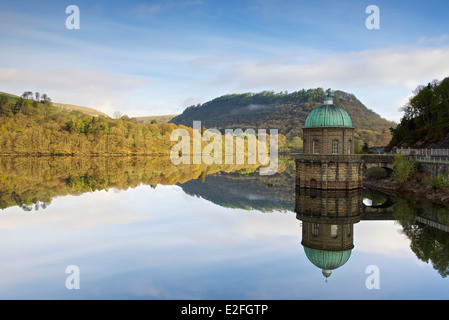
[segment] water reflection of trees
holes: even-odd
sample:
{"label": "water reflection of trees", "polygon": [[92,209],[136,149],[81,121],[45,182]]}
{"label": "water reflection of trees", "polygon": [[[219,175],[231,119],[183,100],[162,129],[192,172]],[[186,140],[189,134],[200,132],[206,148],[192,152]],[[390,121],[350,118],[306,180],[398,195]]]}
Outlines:
{"label": "water reflection of trees", "polygon": [[98,190],[106,190],[113,189],[124,190],[137,187],[142,184],[154,187],[158,185],[173,185],[200,178],[204,180],[207,175],[219,172],[238,172],[245,173],[257,171],[258,166],[245,164],[239,165],[208,165],[204,164],[194,165],[174,165],[168,156],[161,156],[157,157],[0,157],[0,208],[2,209],[13,206],[21,206],[26,212],[35,209],[44,208],[49,205],[55,196],[75,195]]}
{"label": "water reflection of trees", "polygon": [[[446,227],[449,229],[449,216],[447,208],[428,203],[411,202],[404,199],[396,199],[394,218],[403,226],[403,232],[411,241],[411,249],[420,260],[427,263],[431,263],[434,269],[444,278],[449,275],[449,232],[447,232]],[[417,217],[426,218],[439,224],[441,228],[433,226],[417,221]]]}
{"label": "water reflection of trees", "polygon": [[[158,185],[180,185],[186,193],[199,196],[222,206],[235,207],[246,209],[254,209],[262,211],[285,210],[292,211],[294,207],[294,176],[295,172],[294,161],[287,158],[280,162],[279,175],[263,177],[258,174],[256,165],[173,165],[168,157],[0,157],[0,209],[17,206],[28,212],[44,209],[50,204],[55,196],[76,195],[88,192],[113,189],[124,190],[144,185],[154,188]],[[432,265],[443,278],[449,274],[449,216],[447,208],[420,201],[412,202],[408,199],[394,198],[394,218],[403,226],[403,232],[411,241],[411,249],[419,259]],[[386,200],[382,197],[365,191],[363,195],[368,197],[373,205],[381,204]],[[423,218],[438,223],[440,228],[418,221]]]}

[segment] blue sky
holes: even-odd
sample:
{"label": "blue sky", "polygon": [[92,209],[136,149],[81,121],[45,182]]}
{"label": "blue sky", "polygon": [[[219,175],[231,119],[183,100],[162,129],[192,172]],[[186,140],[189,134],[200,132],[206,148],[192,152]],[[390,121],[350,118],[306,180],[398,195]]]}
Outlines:
{"label": "blue sky", "polygon": [[[203,103],[223,94],[272,90],[279,92],[321,87],[342,90],[355,94],[366,106],[388,119],[398,121],[402,115],[399,110],[418,85],[449,76],[449,23],[445,20],[449,10],[448,1],[350,1],[252,0],[230,1],[190,0],[142,1],[8,1],[0,0],[0,90],[20,95],[25,91],[47,93],[54,101],[93,107],[111,115],[116,111],[135,116],[181,113],[183,109],[193,104]],[[369,16],[365,9],[370,5],[377,5],[380,11],[380,30],[368,30],[364,22]],[[80,11],[80,29],[67,30],[65,21],[70,16],[65,12],[68,5],[77,5]]]}

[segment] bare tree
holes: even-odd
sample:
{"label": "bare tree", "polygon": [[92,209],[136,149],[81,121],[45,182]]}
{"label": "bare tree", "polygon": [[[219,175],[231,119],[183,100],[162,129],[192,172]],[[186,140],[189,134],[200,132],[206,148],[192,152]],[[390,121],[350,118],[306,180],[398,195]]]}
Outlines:
{"label": "bare tree", "polygon": [[116,111],[113,113],[113,117],[114,119],[118,119],[122,118],[123,114],[119,111]]}

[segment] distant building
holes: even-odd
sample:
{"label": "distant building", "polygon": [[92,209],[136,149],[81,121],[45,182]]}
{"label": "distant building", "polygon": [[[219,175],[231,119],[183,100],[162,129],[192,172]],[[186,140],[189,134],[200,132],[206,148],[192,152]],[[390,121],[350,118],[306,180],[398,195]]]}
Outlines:
{"label": "distant building", "polygon": [[311,111],[306,120],[303,130],[303,155],[296,160],[297,168],[297,185],[301,188],[312,188],[329,190],[350,189],[355,189],[362,188],[363,163],[361,157],[354,155],[354,133],[355,129],[351,118],[347,111],[333,103],[333,97],[327,96],[324,101],[323,105]]}

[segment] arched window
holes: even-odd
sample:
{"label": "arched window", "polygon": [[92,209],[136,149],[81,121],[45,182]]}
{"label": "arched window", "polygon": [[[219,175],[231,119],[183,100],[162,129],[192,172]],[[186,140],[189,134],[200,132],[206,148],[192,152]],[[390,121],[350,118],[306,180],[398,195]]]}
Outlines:
{"label": "arched window", "polygon": [[352,140],[349,140],[348,147],[348,154],[351,154],[352,150],[351,152]]}
{"label": "arched window", "polygon": [[319,154],[320,152],[319,146],[319,142],[318,140],[314,140],[313,143],[313,154]]}
{"label": "arched window", "polygon": [[339,144],[338,140],[334,140],[333,142],[332,140],[332,154],[338,154]]}

